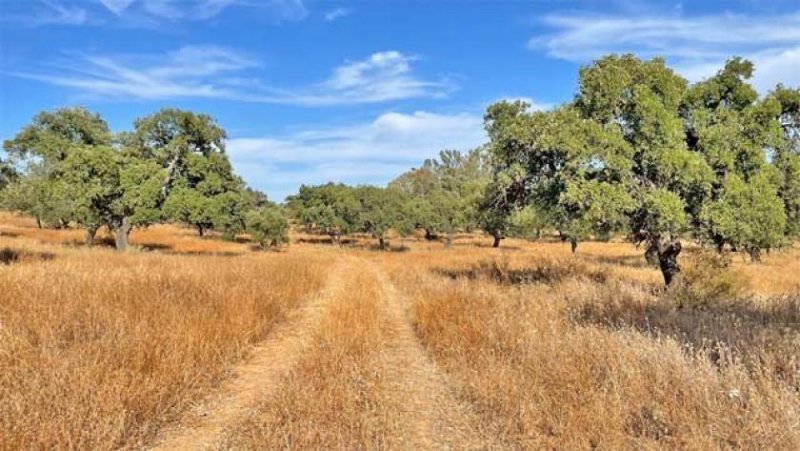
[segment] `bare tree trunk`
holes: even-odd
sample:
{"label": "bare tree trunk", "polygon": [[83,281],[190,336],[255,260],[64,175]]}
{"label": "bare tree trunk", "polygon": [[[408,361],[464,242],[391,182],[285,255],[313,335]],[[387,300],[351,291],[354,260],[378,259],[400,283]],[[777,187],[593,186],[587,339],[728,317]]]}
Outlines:
{"label": "bare tree trunk", "polygon": [[445,245],[444,247],[448,249],[452,247],[453,243],[453,232],[447,232],[446,238],[445,241]]}
{"label": "bare tree trunk", "polygon": [[680,268],[677,259],[682,249],[681,241],[673,240],[667,240],[665,241],[659,240],[658,247],[658,252],[659,266],[663,276],[666,286],[670,286],[673,282],[675,277],[680,272]]}
{"label": "bare tree trunk", "polygon": [[87,227],[86,232],[85,244],[88,246],[93,246],[95,243],[95,238],[97,230],[97,228],[95,227]]}
{"label": "bare tree trunk", "polygon": [[571,236],[570,240],[571,251],[574,255],[577,251],[578,243],[576,239],[572,237]]}
{"label": "bare tree trunk", "polygon": [[379,243],[379,249],[381,250],[385,250],[386,248],[386,244],[385,239],[383,236],[379,236],[381,237],[378,237]]}
{"label": "bare tree trunk", "polygon": [[493,248],[498,248],[500,245],[502,238],[502,237],[499,233],[495,233],[494,235],[493,233]]}
{"label": "bare tree trunk", "polygon": [[751,263],[761,263],[761,249],[758,247],[752,247],[748,249],[748,255],[749,253]]}
{"label": "bare tree trunk", "polygon": [[197,226],[198,233],[200,237],[203,237],[204,235],[204,227],[201,225],[197,225],[196,228]]}
{"label": "bare tree trunk", "polygon": [[437,239],[438,238],[434,230],[429,228],[425,228],[425,239],[429,241],[432,241]]}
{"label": "bare tree trunk", "polygon": [[40,217],[38,216],[36,216],[36,220],[37,226],[40,230],[41,229],[43,228],[43,225]]}
{"label": "bare tree trunk", "polygon": [[126,252],[128,245],[128,240],[131,229],[130,219],[127,216],[122,219],[121,224],[117,228],[115,232],[115,247],[118,252]]}

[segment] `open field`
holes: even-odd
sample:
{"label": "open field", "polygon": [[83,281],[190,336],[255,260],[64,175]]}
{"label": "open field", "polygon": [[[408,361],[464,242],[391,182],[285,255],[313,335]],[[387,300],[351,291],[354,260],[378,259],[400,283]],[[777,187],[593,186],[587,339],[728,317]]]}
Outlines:
{"label": "open field", "polygon": [[255,252],[244,238],[231,243],[214,236],[199,238],[192,229],[161,225],[131,233],[134,251],[121,255],[108,246],[83,247],[81,230],[41,230],[30,219],[0,212],[0,247],[8,264],[0,264],[0,449],[521,449],[800,449],[800,247],[770,253],[756,266],[735,255],[731,267],[711,274],[699,264],[700,249],[688,248],[681,260],[695,287],[722,287],[716,292],[693,291],[662,293],[660,272],[647,266],[641,251],[626,243],[582,243],[574,256],[565,242],[507,240],[496,250],[488,237],[457,235],[453,249],[417,238],[392,238],[393,252],[375,252],[372,241],[362,236],[338,249],[318,237],[294,233],[291,245],[280,252]]}

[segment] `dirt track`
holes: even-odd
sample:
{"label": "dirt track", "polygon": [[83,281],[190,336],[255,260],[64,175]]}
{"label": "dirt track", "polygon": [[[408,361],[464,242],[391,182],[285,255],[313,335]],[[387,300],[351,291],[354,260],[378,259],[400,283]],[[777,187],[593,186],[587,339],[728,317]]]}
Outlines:
{"label": "dirt track", "polygon": [[476,432],[478,423],[465,404],[458,401],[446,377],[435,365],[418,342],[408,318],[405,301],[381,267],[358,257],[339,256],[323,289],[292,314],[249,354],[248,358],[233,369],[232,376],[218,390],[185,414],[178,423],[166,429],[153,444],[155,450],[199,450],[219,447],[224,435],[261,404],[270,402],[281,390],[281,383],[304,357],[331,305],[347,300],[351,275],[367,269],[380,288],[376,301],[384,318],[386,336],[375,371],[385,375],[386,405],[383,409],[390,413],[396,436],[391,438],[387,446],[394,449],[486,449],[492,447]]}

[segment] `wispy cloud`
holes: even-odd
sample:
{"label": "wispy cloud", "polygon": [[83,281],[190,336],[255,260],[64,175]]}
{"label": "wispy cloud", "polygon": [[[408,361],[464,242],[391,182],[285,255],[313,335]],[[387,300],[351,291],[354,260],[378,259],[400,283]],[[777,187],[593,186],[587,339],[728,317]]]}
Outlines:
{"label": "wispy cloud", "polygon": [[447,79],[431,80],[420,79],[413,74],[411,65],[415,58],[396,51],[376,52],[364,60],[346,62],[335,69],[328,79],[314,86],[293,91],[287,91],[277,98],[280,102],[310,105],[331,105],[353,103],[370,103],[411,98],[424,97],[441,98],[455,89],[455,85]]}
{"label": "wispy cloud", "polygon": [[228,8],[237,6],[264,9],[273,12],[276,18],[282,20],[300,19],[306,16],[308,12],[301,0],[97,0],[112,13],[118,16],[125,14],[144,16],[151,19],[172,21],[187,20],[205,20],[216,16]]}
{"label": "wispy cloud", "polygon": [[234,139],[228,142],[227,149],[237,171],[252,185],[265,190],[274,198],[280,199],[296,190],[301,179],[304,183],[338,182],[384,184],[412,166],[419,165],[422,160],[436,155],[441,149],[455,149],[468,150],[486,141],[481,115],[466,113],[448,115],[419,111],[411,114],[392,112],[380,115],[371,122],[339,127],[310,128],[285,135]]}
{"label": "wispy cloud", "polygon": [[14,22],[29,26],[56,25],[81,25],[89,22],[89,14],[86,9],[78,6],[57,0],[43,0],[30,3],[31,9],[25,13],[19,13],[5,14],[0,20],[4,22]]}
{"label": "wispy cloud", "polygon": [[324,15],[324,19],[329,22],[331,22],[344,17],[349,16],[353,12],[349,9],[340,7],[327,12]]}
{"label": "wispy cloud", "polygon": [[75,90],[81,94],[105,100],[211,98],[253,102],[304,105],[308,106],[371,103],[421,97],[442,97],[456,88],[445,79],[431,81],[418,78],[412,72],[411,64],[415,59],[396,51],[378,52],[363,60],[345,63],[334,69],[333,74],[325,81],[309,86],[287,89],[263,85],[257,76],[258,62],[247,56],[218,46],[187,46],[166,55],[149,56],[74,55],[59,63],[38,71],[14,71],[13,75]]}
{"label": "wispy cloud", "polygon": [[[555,30],[551,33],[534,37],[529,42],[529,48],[544,51],[552,57],[583,63],[608,53],[632,52],[642,56],[665,56],[686,76],[694,81],[714,74],[729,56],[738,55],[752,59],[756,64],[754,83],[760,91],[764,92],[778,82],[795,85],[800,84],[800,25],[800,11],[790,14],[770,16],[723,14],[695,17],[686,17],[680,14],[644,15],[596,15],[580,13],[548,15],[542,21]],[[787,71],[777,70],[792,67],[796,69]]]}

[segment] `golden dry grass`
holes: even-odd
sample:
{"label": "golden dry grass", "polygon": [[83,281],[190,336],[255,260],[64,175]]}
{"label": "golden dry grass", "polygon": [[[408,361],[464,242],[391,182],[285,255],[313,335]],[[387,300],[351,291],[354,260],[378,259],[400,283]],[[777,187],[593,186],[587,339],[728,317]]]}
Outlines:
{"label": "golden dry grass", "polygon": [[[523,252],[511,248],[490,254],[463,247],[452,252],[413,257],[378,256],[413,302],[413,319],[420,339],[488,425],[493,425],[499,447],[518,449],[798,449],[800,439],[800,295],[773,297],[747,295],[717,304],[680,308],[667,296],[659,294],[648,274],[655,272],[636,262],[620,245],[595,243],[582,249],[582,254],[574,257],[550,244],[519,244]],[[746,278],[767,270],[738,264],[733,269]],[[782,287],[795,287],[797,276],[783,273]],[[745,281],[750,289],[760,285]],[[767,292],[780,292],[773,285]],[[598,252],[605,245],[608,253]]]}
{"label": "golden dry grass", "polygon": [[350,276],[341,299],[334,305],[316,333],[313,345],[297,368],[288,374],[278,396],[259,407],[253,414],[229,431],[219,449],[387,449],[392,437],[397,437],[394,418],[397,414],[386,409],[386,375],[378,371],[381,346],[385,341],[385,319],[382,315],[377,300],[380,287],[365,271]]}
{"label": "golden dry grass", "polygon": [[152,253],[133,253],[122,255],[106,249],[68,248],[39,244],[17,238],[0,238],[0,248],[11,246],[24,255],[52,254],[49,260],[26,258],[10,265],[0,265],[0,449],[108,449],[137,446],[148,440],[165,423],[220,382],[231,364],[243,357],[251,345],[265,336],[276,322],[321,286],[326,262],[323,257],[261,254],[241,257],[181,256]]}
{"label": "golden dry grass", "polygon": [[248,243],[196,237],[192,230],[165,225],[134,232],[131,240],[138,250],[122,256],[104,245],[93,248],[72,245],[83,238],[79,230],[38,230],[30,219],[0,213],[0,246],[15,250],[15,262],[0,267],[0,448],[108,449],[147,446],[191,404],[215,392],[239,361],[304,299],[319,292],[335,261],[348,261],[320,322],[303,326],[313,346],[298,351],[276,390],[226,428],[219,449],[773,449],[800,450],[800,247],[765,254],[763,264],[752,265],[735,255],[730,269],[709,271],[700,263],[701,249],[689,245],[681,258],[692,289],[662,293],[660,273],[646,264],[641,251],[624,242],[582,243],[574,256],[563,242],[506,240],[500,249],[490,248],[490,238],[461,234],[452,250],[418,238],[391,238],[395,252],[372,252],[373,240],[359,236],[342,248],[326,245],[325,239],[293,232],[291,247],[279,253],[253,253]]}

